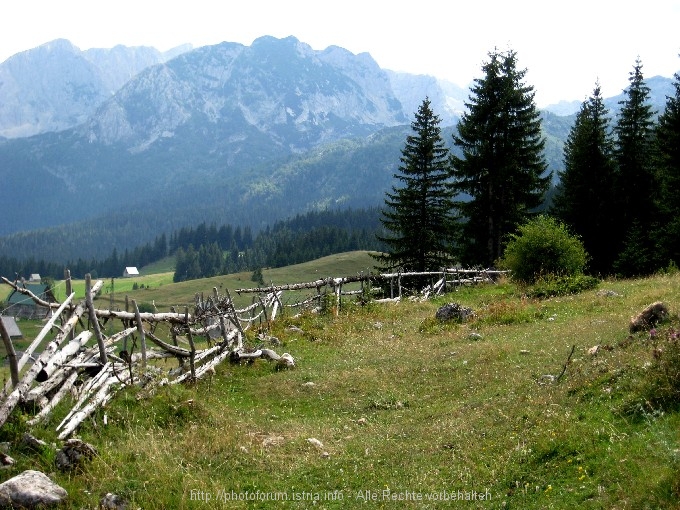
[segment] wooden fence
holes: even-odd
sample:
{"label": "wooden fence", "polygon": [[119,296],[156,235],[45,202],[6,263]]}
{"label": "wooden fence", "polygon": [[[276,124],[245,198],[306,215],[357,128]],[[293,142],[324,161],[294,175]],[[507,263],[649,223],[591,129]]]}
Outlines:
{"label": "wooden fence", "polygon": [[[345,277],[320,279],[311,282],[262,287],[236,289],[237,294],[246,294],[250,293],[267,296],[277,296],[276,300],[279,306],[302,307],[315,303],[317,307],[322,307],[323,302],[327,299],[329,294],[335,297],[335,311],[340,310],[343,296],[363,295],[370,294],[368,298],[378,302],[382,302],[400,300],[405,294],[415,298],[425,299],[448,292],[457,286],[472,285],[483,283],[493,283],[509,272],[489,269],[464,269],[452,268],[439,271],[423,272],[405,272],[370,274]],[[303,300],[284,305],[281,300],[281,296],[284,291],[300,291],[303,290],[316,290],[315,294]],[[430,284],[413,293],[413,285],[407,287],[407,282],[416,280],[421,282],[425,279],[430,279]],[[343,291],[343,286],[357,282],[361,286],[359,290]],[[389,287],[389,297],[373,299],[376,294],[386,295],[388,290],[382,286]]]}
{"label": "wooden fence", "polygon": [[[372,293],[379,285],[385,295],[389,285],[389,296],[375,301],[394,301],[402,298],[407,280],[428,278],[432,281],[415,295],[421,300],[441,294],[454,286],[496,281],[502,271],[448,269],[437,272],[374,274],[316,280],[312,282],[235,290],[240,294],[253,294],[252,305],[240,309],[236,308],[228,290],[221,296],[216,287],[207,298],[202,294],[196,295],[193,310],[141,313],[134,299],[131,310],[96,309],[94,299],[103,286],[102,279],[93,283],[87,275],[85,299],[75,304],[68,270],[65,277],[68,298],[62,303],[48,303],[22,286],[3,277],[2,281],[52,311],[52,316],[19,359],[0,320],[0,331],[8,356],[11,380],[6,382],[0,398],[0,427],[4,425],[18,403],[32,403],[40,410],[28,423],[35,424],[46,418],[67,394],[77,392],[77,402],[57,427],[60,439],[65,439],[93,412],[110,401],[119,389],[129,385],[177,384],[213,374],[216,366],[225,360],[236,362],[258,358],[271,360],[283,367],[292,367],[296,362],[288,352],[281,355],[269,348],[249,349],[245,346],[246,331],[256,324],[267,324],[287,307],[320,308],[326,300],[334,300],[334,310],[339,311],[343,296]],[[315,291],[311,296],[284,304],[282,295],[287,291],[311,290]],[[154,361],[175,359],[177,365],[163,371]],[[56,329],[56,334],[34,359],[33,354]],[[359,289],[343,290],[348,284],[357,284]],[[29,368],[23,370],[30,360],[34,360]],[[92,337],[97,341],[88,346]]]}

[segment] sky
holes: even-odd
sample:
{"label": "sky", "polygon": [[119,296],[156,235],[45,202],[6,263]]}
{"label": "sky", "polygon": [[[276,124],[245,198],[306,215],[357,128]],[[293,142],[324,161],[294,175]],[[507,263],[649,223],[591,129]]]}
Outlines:
{"label": "sky", "polygon": [[604,97],[618,95],[626,86],[636,58],[640,58],[646,79],[658,75],[669,77],[680,70],[680,0],[647,0],[638,3],[604,0],[573,0],[561,2],[542,0],[417,0],[335,0],[193,0],[189,1],[125,0],[13,0],[0,5],[0,63],[15,54],[59,38],[67,39],[80,49],[109,48],[119,44],[130,46],[151,46],[163,51],[185,43],[198,47],[228,41],[250,45],[254,39],[266,35],[282,38],[291,35],[318,51],[332,45],[340,46],[356,54],[368,52],[382,68],[442,78],[467,88],[474,79],[482,76],[481,67],[493,49],[516,51],[519,69],[526,69],[525,84],[534,86],[536,105],[541,107],[563,100],[586,100],[599,80]]}

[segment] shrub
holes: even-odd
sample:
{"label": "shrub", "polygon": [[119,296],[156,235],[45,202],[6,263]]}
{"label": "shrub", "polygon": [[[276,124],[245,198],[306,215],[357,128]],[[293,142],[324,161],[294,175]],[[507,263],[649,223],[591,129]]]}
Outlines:
{"label": "shrub", "polygon": [[569,233],[567,227],[562,223],[549,216],[541,215],[519,227],[517,234],[512,234],[505,250],[501,265],[512,271],[512,278],[516,281],[527,284],[532,284],[545,275],[570,276],[582,273],[587,261],[588,256],[579,238]]}
{"label": "shrub", "polygon": [[138,309],[140,313],[156,313],[156,309],[154,305],[150,303],[147,303],[143,302],[138,304]]}
{"label": "shrub", "polygon": [[251,281],[257,283],[260,287],[264,287],[265,285],[264,276],[263,278],[262,268],[256,268],[253,272],[251,276]]}
{"label": "shrub", "polygon": [[549,275],[541,277],[527,290],[527,296],[534,298],[543,298],[575,294],[597,287],[600,281],[598,278],[582,274],[576,274],[568,276],[561,276]]}

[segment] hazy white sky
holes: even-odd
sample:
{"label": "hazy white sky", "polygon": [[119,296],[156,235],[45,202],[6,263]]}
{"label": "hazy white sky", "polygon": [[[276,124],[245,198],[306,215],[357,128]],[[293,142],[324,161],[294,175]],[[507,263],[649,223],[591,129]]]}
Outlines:
{"label": "hazy white sky", "polygon": [[477,76],[490,50],[511,48],[517,52],[519,67],[528,69],[525,82],[535,87],[537,105],[542,106],[563,99],[585,100],[599,78],[605,96],[617,95],[627,85],[629,73],[637,57],[641,57],[645,78],[660,75],[670,77],[680,69],[680,0],[647,0],[636,3],[604,0],[574,0],[559,2],[544,0],[389,0],[238,0],[194,0],[190,1],[122,0],[111,1],[75,0],[13,0],[0,6],[0,62],[15,54],[58,38],[66,38],[79,48],[148,45],[163,50],[185,43],[201,46],[230,41],[250,45],[255,38],[265,35],[279,37],[294,36],[318,50],[334,44],[355,53],[369,52],[382,68],[421,74],[429,74],[466,86]]}

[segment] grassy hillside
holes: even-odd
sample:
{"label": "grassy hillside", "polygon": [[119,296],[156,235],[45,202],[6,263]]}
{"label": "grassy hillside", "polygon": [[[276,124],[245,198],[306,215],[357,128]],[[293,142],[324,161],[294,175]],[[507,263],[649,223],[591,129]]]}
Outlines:
{"label": "grassy hillside", "polygon": [[[287,498],[284,508],[310,508],[318,497],[317,508],[449,508],[459,503],[467,508],[676,508],[680,491],[680,415],[672,401],[655,400],[655,393],[670,390],[652,381],[679,384],[674,342],[667,339],[680,325],[680,275],[665,275],[647,279],[603,282],[599,289],[573,296],[536,301],[523,298],[521,290],[509,283],[461,290],[427,303],[372,304],[346,307],[339,316],[281,317],[270,332],[282,342],[276,350],[293,354],[298,368],[279,372],[265,360],[243,366],[222,365],[212,379],[188,386],[125,390],[106,408],[107,426],[102,411],[79,431],[82,438],[98,447],[99,455],[78,473],[66,475],[54,471],[54,453],[22,451],[14,442],[10,453],[19,463],[0,474],[1,481],[27,468],[44,470],[69,491],[71,508],[94,507],[103,493],[112,492],[126,497],[134,508],[273,508],[273,498]],[[655,330],[628,335],[629,317],[657,299],[671,308],[671,318]],[[441,324],[433,318],[438,306],[453,301],[472,307],[477,317],[466,324]],[[32,432],[49,443],[55,441],[60,412],[48,424]],[[0,440],[15,441],[25,428],[17,418],[2,429]],[[168,299],[191,300],[168,285],[161,286]],[[548,379],[561,373],[573,345],[576,350],[557,383]],[[294,281],[311,280],[310,275],[289,274]],[[587,354],[594,345],[601,345],[597,355]],[[451,502],[452,497],[477,500]],[[250,345],[257,342],[252,331]]]}
{"label": "grassy hillside", "polygon": [[[140,277],[132,278],[116,278],[112,285],[110,279],[106,280],[97,306],[101,308],[108,308],[113,295],[114,308],[124,308],[126,295],[129,301],[135,300],[139,303],[154,303],[160,311],[167,311],[172,305],[180,309],[186,306],[191,306],[197,293],[211,294],[214,286],[223,293],[228,289],[233,295],[235,301],[240,304],[249,304],[252,296],[240,297],[232,291],[240,288],[257,287],[256,283],[251,280],[252,271],[172,284],[173,272],[158,272],[158,266],[152,268],[142,268]],[[331,255],[314,261],[280,268],[262,270],[264,281],[268,284],[278,285],[311,281],[321,278],[353,275],[358,273],[371,271],[376,264],[367,251],[358,251]],[[73,286],[77,299],[84,296],[84,281],[74,280]],[[57,282],[56,295],[58,300],[63,300],[65,296],[65,288],[63,282]],[[169,263],[165,262],[163,268]]]}

